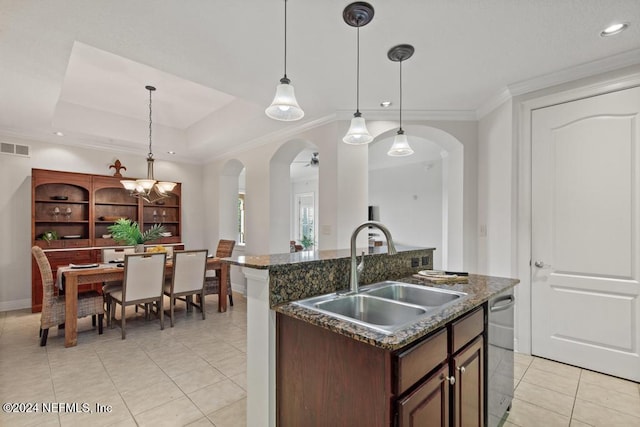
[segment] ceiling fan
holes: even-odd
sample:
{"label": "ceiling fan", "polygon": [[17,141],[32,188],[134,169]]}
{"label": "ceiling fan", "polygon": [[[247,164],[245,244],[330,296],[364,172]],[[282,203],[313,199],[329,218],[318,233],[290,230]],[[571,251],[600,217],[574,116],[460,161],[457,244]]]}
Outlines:
{"label": "ceiling fan", "polygon": [[308,166],[314,167],[318,167],[319,165],[319,159],[318,157],[319,153],[317,152],[313,152],[311,157],[309,161],[308,162],[302,161],[295,161],[292,163],[307,163],[303,166],[306,167],[310,167]]}

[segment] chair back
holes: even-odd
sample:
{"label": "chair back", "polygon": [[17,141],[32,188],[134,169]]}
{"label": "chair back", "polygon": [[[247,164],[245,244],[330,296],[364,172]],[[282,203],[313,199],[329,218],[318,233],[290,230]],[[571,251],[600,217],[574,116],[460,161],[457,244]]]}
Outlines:
{"label": "chair back", "polygon": [[103,263],[108,263],[112,261],[119,260],[124,260],[125,254],[131,254],[135,253],[135,248],[103,248],[102,251],[102,259],[101,257]]}
{"label": "chair back", "polygon": [[208,250],[202,250],[174,251],[173,260],[172,292],[176,294],[189,291],[199,291],[203,288],[206,270],[206,265]]}
{"label": "chair back", "polygon": [[54,295],[54,284],[52,270],[49,262],[43,250],[37,246],[32,246],[32,254],[34,257],[39,268],[43,287],[43,300],[42,302],[43,306],[50,304]]}
{"label": "chair back", "polygon": [[123,302],[129,302],[160,297],[163,293],[164,279],[165,271],[166,253],[141,253],[139,254],[129,254],[125,255],[123,288]]}
{"label": "chair back", "polygon": [[231,257],[235,244],[235,240],[229,240],[221,239],[218,244],[216,252],[216,257],[221,258]]}

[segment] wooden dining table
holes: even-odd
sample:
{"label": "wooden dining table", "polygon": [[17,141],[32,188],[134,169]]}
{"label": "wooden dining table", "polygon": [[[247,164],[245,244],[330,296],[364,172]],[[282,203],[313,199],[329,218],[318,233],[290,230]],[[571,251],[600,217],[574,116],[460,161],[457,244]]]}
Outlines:
{"label": "wooden dining table", "polygon": [[[124,278],[124,268],[103,264],[96,268],[78,269],[71,269],[63,271],[65,296],[65,305],[66,313],[77,313],[77,305],[78,285],[112,281],[122,281]],[[217,275],[220,277],[218,290],[218,312],[226,312],[227,308],[227,277],[229,274],[229,264],[221,262],[220,258],[207,258],[206,270],[215,270]],[[72,347],[77,345],[77,316],[66,316],[65,323],[65,347]],[[172,274],[173,264],[169,259],[166,264],[165,276],[168,277]]]}

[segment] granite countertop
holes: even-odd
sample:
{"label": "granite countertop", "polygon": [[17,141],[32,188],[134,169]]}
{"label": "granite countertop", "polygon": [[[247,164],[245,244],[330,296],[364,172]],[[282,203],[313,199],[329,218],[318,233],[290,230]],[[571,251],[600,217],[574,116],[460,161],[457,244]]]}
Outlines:
{"label": "granite countertop", "polygon": [[274,307],[274,310],[284,315],[311,323],[362,342],[384,349],[393,351],[401,348],[443,326],[450,321],[481,305],[497,294],[515,286],[520,280],[470,274],[468,283],[432,284],[413,277],[403,278],[398,281],[429,286],[468,293],[467,297],[430,316],[388,335],[369,328],[346,321],[291,303],[287,303]]}
{"label": "granite countertop", "polygon": [[[350,258],[350,249],[341,249],[339,250],[304,251],[289,253],[275,254],[255,256],[238,256],[223,258],[221,261],[234,265],[258,269],[269,269],[270,267],[313,262],[318,262],[346,258]],[[387,246],[376,246],[378,247],[360,248],[356,251],[358,257],[364,250],[367,255],[383,254],[387,253]],[[397,252],[407,252],[419,250],[432,250],[435,248],[422,248],[396,245]]]}

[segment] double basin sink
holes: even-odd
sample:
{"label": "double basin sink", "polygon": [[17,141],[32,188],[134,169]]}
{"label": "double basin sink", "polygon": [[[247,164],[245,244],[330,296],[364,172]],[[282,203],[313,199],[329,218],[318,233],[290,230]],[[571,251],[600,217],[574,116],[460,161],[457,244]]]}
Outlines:
{"label": "double basin sink", "polygon": [[374,329],[387,334],[391,334],[409,325],[435,313],[467,296],[466,293],[394,281],[387,281],[361,287],[359,293],[342,295],[333,293],[297,301],[294,304],[337,318]]}

